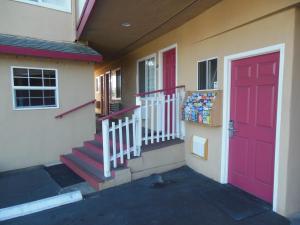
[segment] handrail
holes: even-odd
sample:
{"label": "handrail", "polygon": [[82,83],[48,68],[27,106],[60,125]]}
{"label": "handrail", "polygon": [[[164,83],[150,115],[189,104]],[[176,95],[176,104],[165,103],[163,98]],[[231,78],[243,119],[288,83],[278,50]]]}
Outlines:
{"label": "handrail", "polygon": [[140,93],[135,94],[134,96],[137,97],[145,96],[145,95],[157,93],[166,91],[173,90],[181,88],[185,88],[185,85],[180,85],[172,88],[162,89],[161,89],[153,91]]}
{"label": "handrail", "polygon": [[132,106],[116,112],[110,114],[104,117],[99,118],[97,121],[102,121],[107,119],[111,119],[112,118],[126,113],[134,110],[140,107],[139,105],[134,105],[136,106]]}
{"label": "handrail", "polygon": [[60,119],[64,117],[62,116],[64,116],[80,109],[83,108],[88,105],[93,104],[97,101],[95,100],[96,99],[92,100],[79,106],[65,112],[54,117],[57,119]]}

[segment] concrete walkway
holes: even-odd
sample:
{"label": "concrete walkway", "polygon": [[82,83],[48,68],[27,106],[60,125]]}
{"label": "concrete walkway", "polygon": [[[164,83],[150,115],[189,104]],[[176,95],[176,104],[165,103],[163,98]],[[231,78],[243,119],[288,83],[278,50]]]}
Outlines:
{"label": "concrete walkway", "polygon": [[152,185],[156,178],[152,177],[145,178],[137,181],[90,195],[85,200],[68,205],[4,222],[0,224],[19,225],[125,225],[286,225],[290,223],[284,218],[272,212],[269,205],[247,194],[227,185],[222,185],[196,173],[186,167],[185,167],[163,174],[163,178],[167,183]]}

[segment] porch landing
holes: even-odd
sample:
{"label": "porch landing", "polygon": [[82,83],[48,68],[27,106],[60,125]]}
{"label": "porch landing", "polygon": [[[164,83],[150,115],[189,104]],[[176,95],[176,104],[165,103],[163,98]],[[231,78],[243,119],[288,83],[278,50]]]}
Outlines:
{"label": "porch landing", "polygon": [[[200,225],[288,225],[290,221],[282,217],[271,211],[271,207],[247,194],[227,185],[222,185],[214,181],[196,173],[187,167],[183,167],[163,174],[163,178],[168,181],[166,185],[159,188],[155,188],[151,185],[153,181],[153,177],[148,177],[90,195],[83,201],[34,214],[7,221],[1,224],[20,225],[61,225],[65,224],[80,225],[105,224],[117,225]],[[235,211],[247,213],[253,207],[251,204],[257,203],[264,206],[257,211],[252,211],[252,215],[242,219],[236,218],[236,220],[230,212],[215,202],[219,199],[210,200],[209,194],[213,192],[218,192],[217,198],[226,195],[227,191],[249,203],[239,207],[235,208],[233,203],[228,209]]]}

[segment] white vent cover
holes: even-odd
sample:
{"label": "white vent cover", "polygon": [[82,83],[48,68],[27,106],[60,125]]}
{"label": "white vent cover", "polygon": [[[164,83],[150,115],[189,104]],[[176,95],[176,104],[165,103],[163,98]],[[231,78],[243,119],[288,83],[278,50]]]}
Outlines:
{"label": "white vent cover", "polygon": [[207,139],[202,137],[197,136],[193,136],[193,146],[192,153],[204,159],[207,159],[208,147],[207,143]]}

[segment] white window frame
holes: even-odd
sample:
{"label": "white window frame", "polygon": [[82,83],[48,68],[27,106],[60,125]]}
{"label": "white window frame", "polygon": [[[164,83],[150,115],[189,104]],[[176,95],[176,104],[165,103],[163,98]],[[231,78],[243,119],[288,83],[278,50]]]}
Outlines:
{"label": "white window frame", "polygon": [[13,0],[15,1],[29,4],[42,7],[48,8],[56,10],[65,12],[70,13],[72,12],[72,4],[71,0],[69,0],[70,2],[68,7],[61,7],[54,4],[46,3],[42,2],[42,0],[38,0],[38,2],[36,2],[29,0]]}
{"label": "white window frame", "polygon": [[197,73],[197,85],[196,83],[197,87],[196,90],[200,91],[211,90],[218,90],[219,88],[219,87],[215,89],[216,88],[208,88],[207,89],[209,80],[208,77],[208,67],[207,65],[206,68],[206,89],[199,89],[199,63],[203,62],[207,62],[207,64],[208,66],[208,61],[216,59],[217,61],[217,86],[219,86],[218,81],[218,61],[219,61],[218,57],[214,57],[210,58],[202,60],[197,61],[196,67]]}
{"label": "white window frame", "polygon": [[111,94],[111,100],[118,101],[116,100],[121,100],[122,98],[122,72],[121,67],[118,67],[118,68],[111,70],[110,77],[111,91],[112,91],[112,84],[111,79],[114,73],[116,77],[116,71],[120,70],[121,72],[121,97],[117,98],[119,97],[112,97],[112,92]]}
{"label": "white window frame", "polygon": [[[24,110],[31,110],[50,109],[58,109],[59,107],[59,101],[58,74],[58,70],[53,68],[40,68],[36,67],[20,66],[11,66],[11,88],[12,94],[13,110],[19,111]],[[54,70],[56,75],[56,79],[55,77],[56,82],[56,86],[54,87],[42,87],[38,86],[34,87],[22,86],[14,86],[14,77],[13,70],[14,68],[27,69],[49,70]],[[17,89],[22,90],[55,90],[55,94],[56,106],[46,106],[40,107],[42,106],[26,107],[17,107],[16,105],[16,101],[15,90],[19,90]]]}
{"label": "white window frame", "polygon": [[[154,90],[157,90],[157,85],[158,87],[157,80],[157,58],[156,53],[153,53],[153,54],[146,56],[137,60],[136,67],[137,68],[136,71],[137,71],[136,76],[136,93],[139,93],[139,63],[143,61],[150,60],[148,59],[154,58],[155,69],[154,72],[154,83],[155,85]],[[146,87],[146,84],[145,85]]]}
{"label": "white window frame", "polygon": [[100,93],[100,75],[98,76],[96,76],[95,79],[95,93]]}

